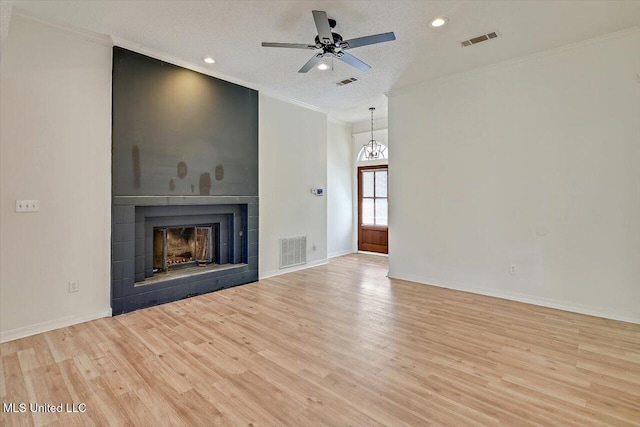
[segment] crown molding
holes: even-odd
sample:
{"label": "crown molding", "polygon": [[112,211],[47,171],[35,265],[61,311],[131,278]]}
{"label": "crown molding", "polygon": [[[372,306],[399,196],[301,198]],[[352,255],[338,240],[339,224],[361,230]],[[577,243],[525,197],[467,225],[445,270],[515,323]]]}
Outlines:
{"label": "crown molding", "polygon": [[328,122],[344,126],[351,128],[353,124],[333,117],[329,114],[327,118]]}
{"label": "crown molding", "polygon": [[113,46],[109,36],[78,28],[67,24],[56,23],[58,22],[47,21],[31,16],[15,10],[15,7],[12,15],[38,23],[42,25],[69,33],[70,33],[76,36],[95,43],[107,46]]}
{"label": "crown molding", "polygon": [[287,96],[268,89],[256,89],[264,96],[276,99],[310,110],[324,114],[324,115],[328,117],[329,111],[313,105],[291,98]]}
{"label": "crown molding", "polygon": [[557,55],[566,52],[582,48],[587,46],[596,45],[608,41],[627,37],[640,36],[640,27],[634,26],[623,30],[568,44],[554,48],[512,59],[465,71],[431,79],[390,90],[385,95],[389,98],[405,94],[410,93],[417,89],[430,87],[480,74],[492,72],[503,68]]}
{"label": "crown molding", "polygon": [[156,59],[157,59],[210,76],[217,78],[236,84],[258,91],[261,95],[270,97],[311,110],[328,115],[328,111],[292,98],[266,88],[258,84],[244,80],[222,73],[214,71],[206,67],[154,49],[149,48],[140,44],[134,43],[122,38],[111,36],[112,44]]}
{"label": "crown molding", "polygon": [[[357,122],[352,125],[352,134],[355,135],[365,133],[371,133],[371,123],[369,119],[365,121]],[[388,130],[388,117],[383,117],[374,119],[374,128],[373,126],[374,131],[381,131]]]}
{"label": "crown molding", "polygon": [[116,36],[111,36],[110,38],[114,46],[120,47],[175,65],[203,74],[223,80],[258,91],[261,95],[270,97],[311,110],[328,115],[328,111],[307,103],[294,99],[255,83],[236,78],[230,75],[211,70],[210,68],[180,58],[127,40]]}
{"label": "crown molding", "polygon": [[73,34],[86,40],[107,46],[117,46],[194,71],[213,77],[217,78],[258,91],[263,95],[311,110],[325,114],[329,114],[329,111],[318,107],[295,99],[255,83],[236,78],[226,74],[214,71],[206,67],[180,58],[113,35],[106,35],[82,29],[66,24],[55,22],[47,21],[16,11],[14,7],[13,15],[33,21],[43,25]]}
{"label": "crown molding", "polygon": [[255,90],[261,90],[258,86],[250,82],[235,78],[220,72],[213,71],[205,66],[194,63],[180,58],[145,46],[116,36],[111,35],[110,38],[113,45],[169,63],[207,75],[214,77]]}

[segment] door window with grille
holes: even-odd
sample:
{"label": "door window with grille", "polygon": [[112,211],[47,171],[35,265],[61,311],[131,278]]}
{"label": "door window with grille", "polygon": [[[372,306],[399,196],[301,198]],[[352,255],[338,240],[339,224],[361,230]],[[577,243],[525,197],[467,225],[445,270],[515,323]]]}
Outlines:
{"label": "door window with grille", "polygon": [[362,205],[361,220],[361,225],[380,226],[387,227],[388,223],[387,178],[388,173],[386,169],[379,169],[361,170],[361,201]]}

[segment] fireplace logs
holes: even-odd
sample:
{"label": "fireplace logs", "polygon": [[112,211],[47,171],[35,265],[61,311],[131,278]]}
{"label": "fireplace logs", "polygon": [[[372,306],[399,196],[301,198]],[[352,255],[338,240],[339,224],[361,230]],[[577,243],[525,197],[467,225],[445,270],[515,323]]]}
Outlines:
{"label": "fireplace logs", "polygon": [[206,265],[212,263],[212,254],[213,250],[212,241],[213,226],[190,226],[188,227],[174,227],[158,228],[154,229],[154,245],[153,249],[154,257],[154,272],[165,271],[171,268],[196,264],[201,265]]}

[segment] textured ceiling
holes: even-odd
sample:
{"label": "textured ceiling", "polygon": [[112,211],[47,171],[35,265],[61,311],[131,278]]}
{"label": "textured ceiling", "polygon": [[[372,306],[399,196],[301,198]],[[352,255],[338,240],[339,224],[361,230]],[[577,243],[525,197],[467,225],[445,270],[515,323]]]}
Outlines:
{"label": "textured ceiling", "polygon": [[[13,11],[42,20],[71,26],[119,38],[201,66],[201,57],[212,55],[218,62],[210,67],[212,74],[221,73],[289,98],[300,101],[331,113],[331,117],[354,123],[368,120],[368,106],[378,106],[376,118],[386,115],[384,92],[430,79],[479,67],[640,25],[640,1],[482,1],[344,1],[242,1],[42,1],[31,0],[13,2]],[[395,32],[397,41],[355,49],[350,52],[372,66],[371,70],[362,72],[335,60],[333,71],[312,70],[306,74],[296,72],[312,55],[312,51],[260,47],[261,41],[311,43],[316,34],[311,10],[324,10],[339,23],[334,31],[340,33],[345,39],[391,31]],[[460,41],[491,31],[499,31],[501,38],[469,48],[460,48]],[[429,28],[429,19],[441,15],[449,17],[449,24],[439,29]],[[335,82],[351,76],[357,77],[359,81],[343,87],[336,86]]]}

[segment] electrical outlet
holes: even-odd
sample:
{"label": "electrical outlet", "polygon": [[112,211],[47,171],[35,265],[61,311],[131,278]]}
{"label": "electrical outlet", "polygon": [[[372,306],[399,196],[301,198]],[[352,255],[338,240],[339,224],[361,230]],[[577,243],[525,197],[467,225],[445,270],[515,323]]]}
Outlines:
{"label": "electrical outlet", "polygon": [[70,281],[69,284],[69,293],[74,293],[79,291],[79,281]]}
{"label": "electrical outlet", "polygon": [[519,274],[520,269],[518,264],[511,264],[510,267],[510,274],[515,275]]}
{"label": "electrical outlet", "polygon": [[35,212],[39,211],[39,200],[16,200],[15,205],[15,211],[20,213],[25,212]]}

